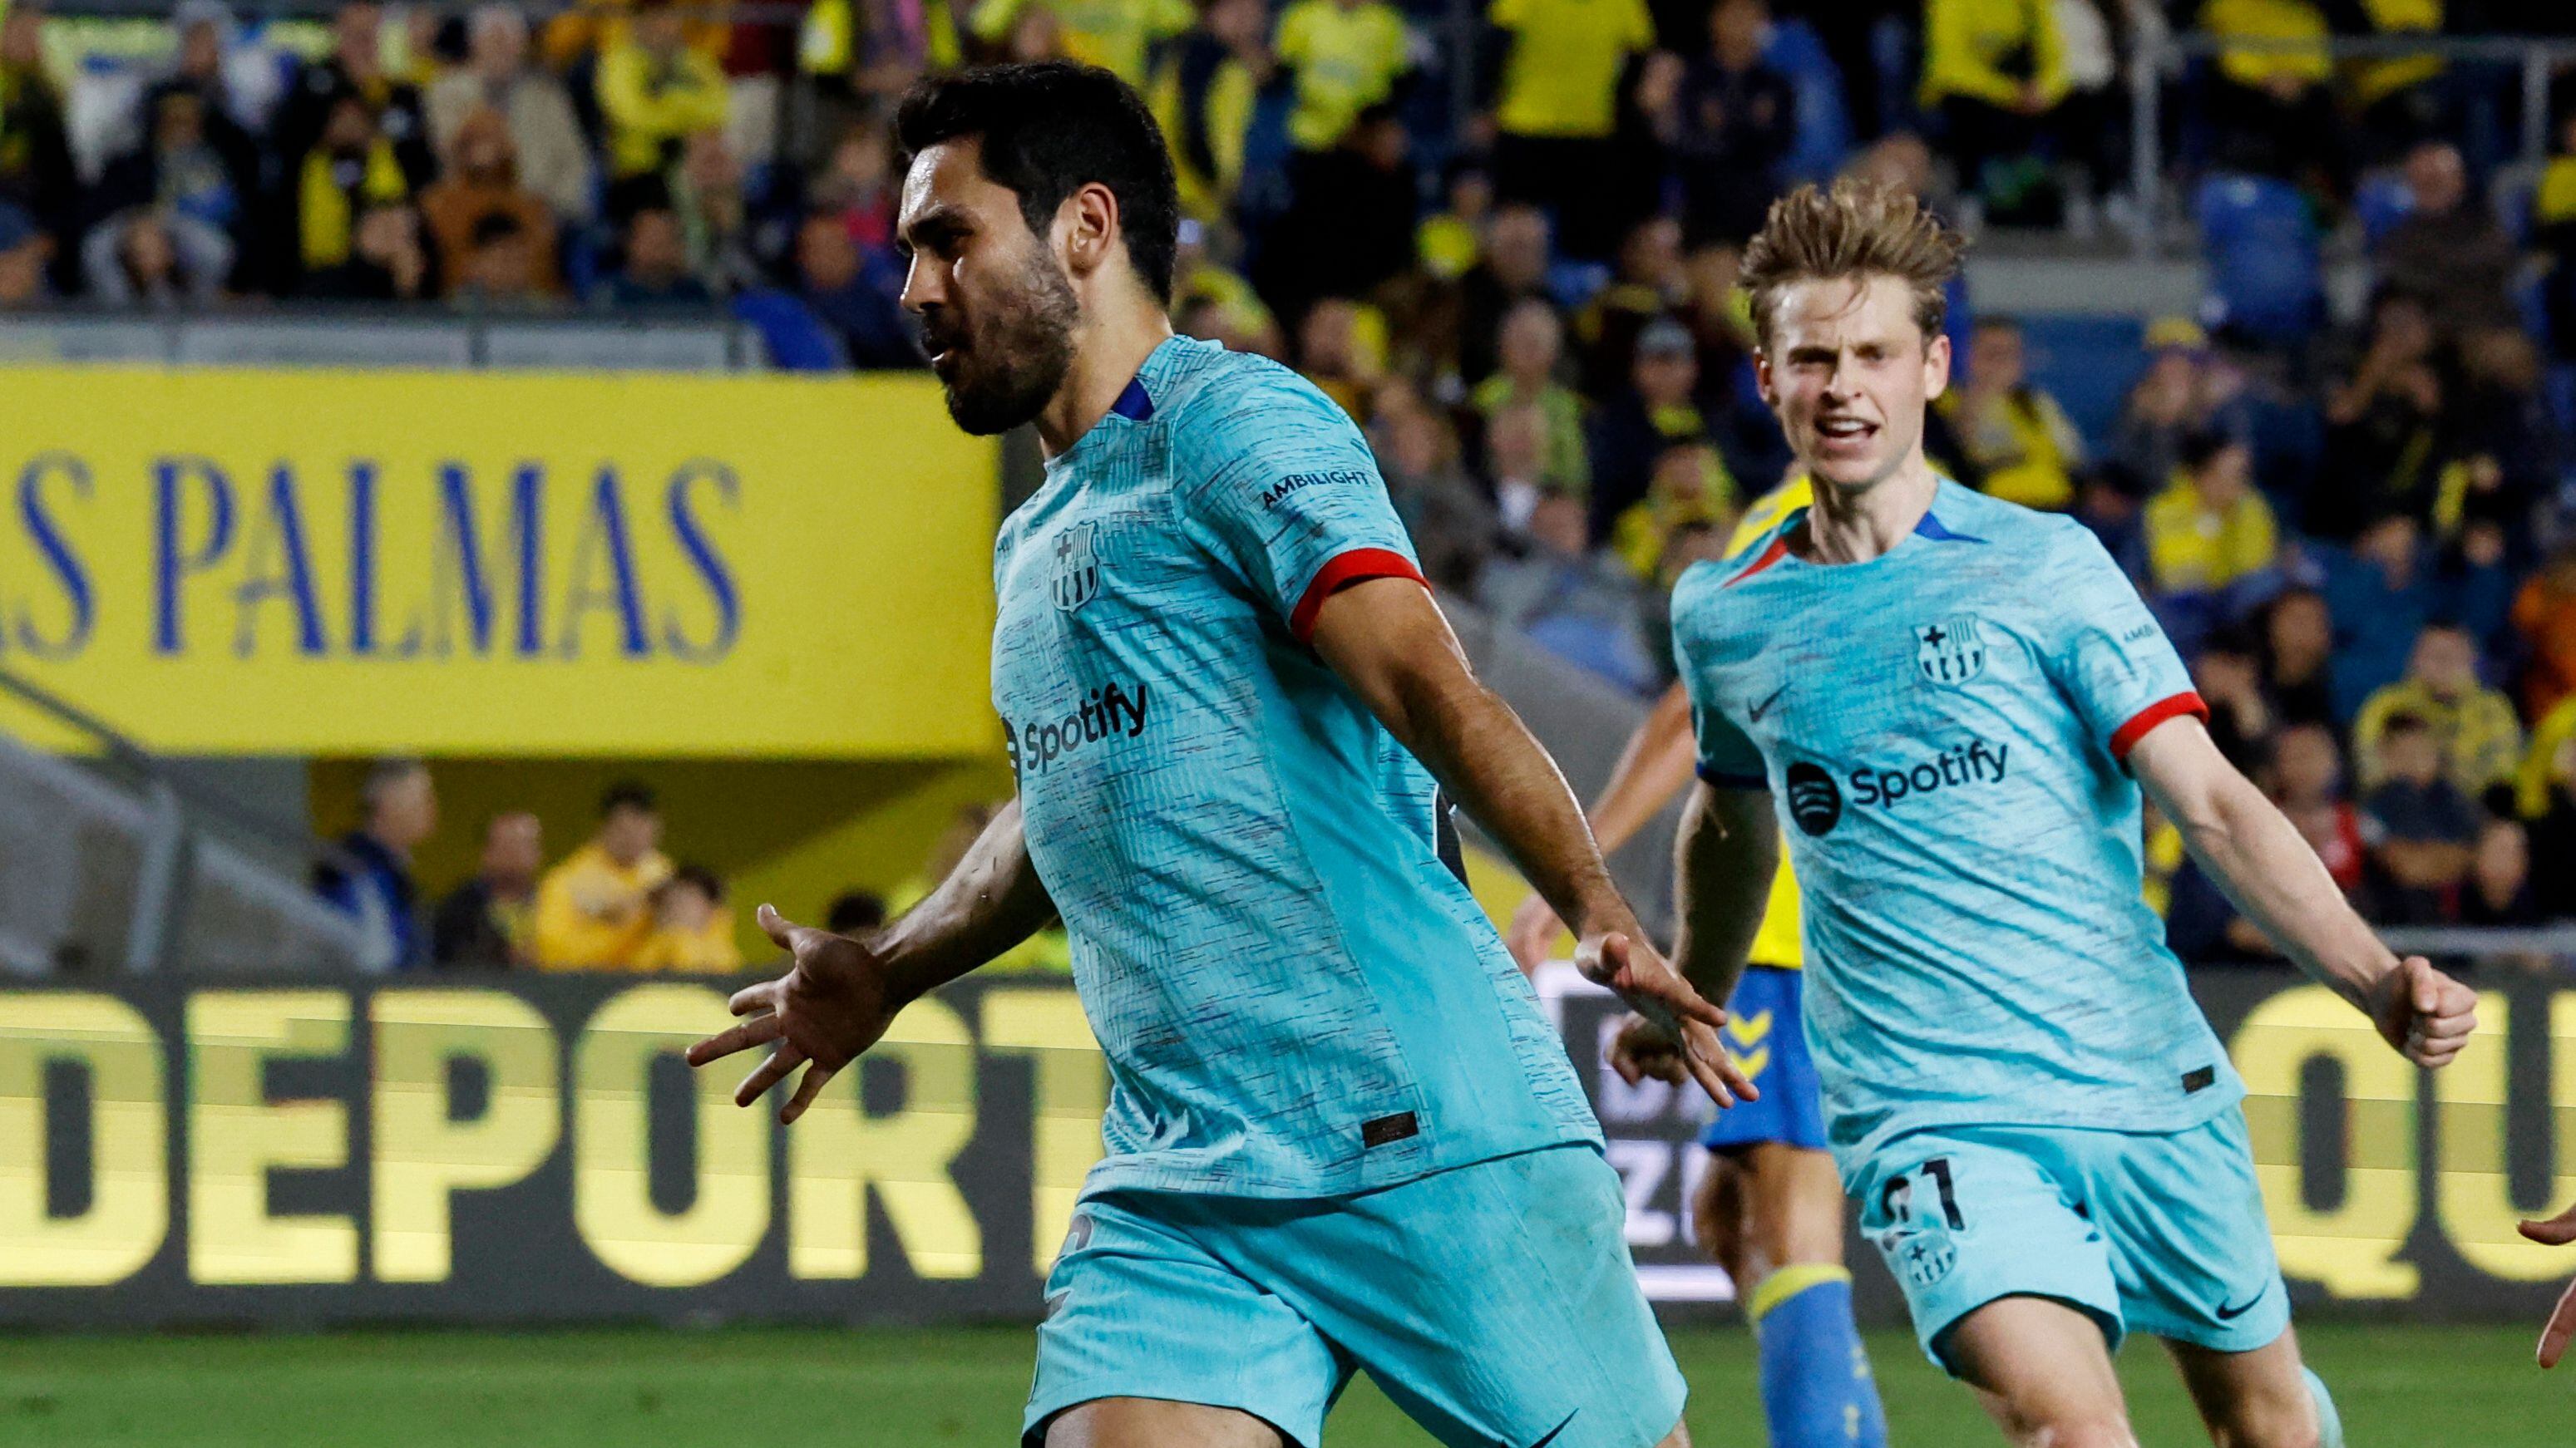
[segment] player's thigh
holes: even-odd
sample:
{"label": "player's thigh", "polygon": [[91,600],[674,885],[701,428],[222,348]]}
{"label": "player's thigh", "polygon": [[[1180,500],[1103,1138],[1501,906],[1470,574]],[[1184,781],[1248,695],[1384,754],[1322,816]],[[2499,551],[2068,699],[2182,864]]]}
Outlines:
{"label": "player's thigh", "polygon": [[1951,1329],[1943,1344],[1956,1373],[1979,1392],[1980,1401],[2013,1443],[2043,1448],[2135,1448],[2120,1388],[2106,1341],[2089,1315],[2065,1302],[2035,1296],[2007,1296],[1977,1307]]}
{"label": "player's thigh", "polygon": [[[1350,1374],[1349,1365],[1312,1321],[1206,1249],[1194,1218],[1204,1205],[1189,1199],[1146,1193],[1118,1193],[1085,1201],[1078,1207],[1064,1248],[1048,1277],[1031,1394],[1022,1423],[1028,1445],[1142,1448],[1291,1444],[1315,1448],[1325,1415]],[[1216,1437],[1188,1437],[1205,1424]]]}
{"label": "player's thigh", "polygon": [[2086,1190],[2096,1221],[2113,1244],[2124,1318],[2131,1329],[2222,1354],[2245,1354],[2275,1342],[2289,1327],[2289,1311],[2241,1111],[2233,1110],[2181,1132],[2148,1134],[2084,1133],[2069,1146],[2085,1156]]}
{"label": "player's thigh", "polygon": [[1845,1196],[1832,1157],[1824,1151],[1778,1142],[1757,1144],[1737,1153],[1736,1165],[1743,1178],[1747,1231],[1759,1251],[1775,1265],[1838,1265],[1844,1260]]}
{"label": "player's thigh", "polygon": [[1052,1417],[1045,1430],[1044,1448],[1290,1448],[1282,1432],[1258,1418],[1236,1410],[1147,1398],[1110,1398],[1081,1403]]}
{"label": "player's thigh", "polygon": [[1250,1266],[1376,1380],[1398,1406],[1450,1448],[1549,1443],[1552,1448],[1646,1448],[1665,1439],[1681,1416],[1686,1387],[1637,1282],[1624,1237],[1625,1202],[1616,1173],[1591,1146],[1572,1144],[1474,1164],[1341,1201],[1336,1212],[1307,1213],[1244,1236],[1238,1245]]}
{"label": "player's thigh", "polygon": [[1740,1287],[1749,1290],[1749,1284],[1770,1270],[1772,1264],[1755,1256],[1750,1228],[1745,1175],[1734,1152],[1712,1152],[1691,1198],[1692,1235],[1705,1254],[1720,1265]]}
{"label": "player's thigh", "polygon": [[2308,1388],[2294,1331],[2285,1331],[2271,1342],[2248,1351],[2224,1352],[2171,1340],[2167,1344],[2217,1448],[2314,1448],[2322,1434],[2315,1402]]}
{"label": "player's thigh", "polygon": [[2090,1324],[2093,1349],[2115,1348],[2125,1329],[2107,1243],[2086,1217],[2044,1139],[2016,1130],[1961,1127],[1913,1133],[1886,1144],[1861,1163],[1852,1184],[1861,1209],[1861,1230],[1877,1247],[1906,1297],[1918,1340],[1934,1363],[1959,1373],[1946,1341],[1971,1314],[1990,1303],[2015,1296],[2065,1303]]}

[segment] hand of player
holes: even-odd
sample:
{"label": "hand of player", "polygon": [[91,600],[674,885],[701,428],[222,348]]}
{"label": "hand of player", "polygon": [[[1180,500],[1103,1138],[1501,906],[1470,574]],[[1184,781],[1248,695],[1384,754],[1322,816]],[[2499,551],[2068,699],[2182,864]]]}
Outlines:
{"label": "hand of player", "polygon": [[[1649,1026],[1662,1032],[1677,1063],[1722,1108],[1759,1097],[1759,1091],[1725,1052],[1717,1033],[1727,1018],[1723,1010],[1705,1000],[1652,946],[1622,930],[1589,934],[1578,943],[1575,963],[1585,977],[1618,993]],[[1632,1085],[1639,1078],[1621,1073]],[[1665,1079],[1679,1081],[1679,1073]]]}
{"label": "hand of player", "polygon": [[1608,1063],[1625,1084],[1634,1086],[1649,1078],[1680,1086],[1687,1081],[1677,1040],[1672,1035],[1634,1012],[1625,1016],[1614,1033],[1608,1050]]}
{"label": "hand of player", "polygon": [[[2556,1366],[2576,1331],[2576,1281],[2572,1281],[2546,1321],[2536,1352],[2537,1362],[2544,1370]],[[2526,1239],[2552,1246],[2563,1246],[2576,1241],[2576,1205],[2547,1221],[2523,1221],[2518,1230]]]}
{"label": "hand of player", "polygon": [[837,1072],[883,1037],[901,1003],[890,1000],[880,958],[857,940],[788,922],[771,905],[761,905],[755,918],[766,934],[794,957],[792,969],[780,979],[748,987],[731,997],[730,1009],[745,1022],[691,1046],[685,1057],[694,1068],[753,1047],[776,1042],[776,1048],[736,1089],[736,1105],[747,1106],[804,1064],[807,1069],[778,1117],[783,1125],[799,1118]]}
{"label": "hand of player", "polygon": [[2372,988],[2368,1011],[2384,1040],[2421,1067],[2438,1068],[2452,1060],[2465,1045],[2476,1025],[2475,992],[2434,968],[2424,957],[2407,957]]}
{"label": "hand of player", "polygon": [[1503,936],[1507,947],[1524,975],[1530,974],[1546,960],[1554,944],[1565,928],[1559,916],[1543,897],[1533,891],[1515,911]]}

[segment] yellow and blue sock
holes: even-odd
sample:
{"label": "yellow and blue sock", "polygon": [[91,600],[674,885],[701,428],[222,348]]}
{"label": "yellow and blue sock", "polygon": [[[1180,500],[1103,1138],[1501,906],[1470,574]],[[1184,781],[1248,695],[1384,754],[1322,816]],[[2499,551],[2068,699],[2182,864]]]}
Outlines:
{"label": "yellow and blue sock", "polygon": [[1779,1269],[1764,1279],[1745,1305],[1758,1340],[1761,1391],[1772,1448],[1886,1448],[1885,1415],[1853,1316],[1851,1274],[1840,1266],[1802,1265]]}
{"label": "yellow and blue sock", "polygon": [[2320,1425],[2319,1448],[2344,1448],[2344,1439],[2339,1413],[2331,1394],[2324,1382],[2312,1369],[2303,1369],[2306,1385],[2316,1408]]}

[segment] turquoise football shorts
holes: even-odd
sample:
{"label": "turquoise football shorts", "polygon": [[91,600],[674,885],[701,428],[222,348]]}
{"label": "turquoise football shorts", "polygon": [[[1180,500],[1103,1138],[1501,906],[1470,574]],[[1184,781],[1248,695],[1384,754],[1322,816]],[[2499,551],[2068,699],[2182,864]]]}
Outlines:
{"label": "turquoise football shorts", "polygon": [[1070,1407],[1106,1397],[1141,1397],[1229,1407],[1263,1419],[1303,1448],[1317,1448],[1326,1414],[1356,1370],[1366,1370],[1395,1403],[1449,1448],[1653,1448],[1680,1419],[1686,1387],[1638,1285],[1624,1237],[1625,1204],[1618,1176],[1594,1146],[1578,1143],[1489,1160],[1363,1194],[1319,1200],[1274,1200],[1115,1189],[1083,1200],[1049,1279],[1023,1441],[1039,1448],[1049,1421]]}

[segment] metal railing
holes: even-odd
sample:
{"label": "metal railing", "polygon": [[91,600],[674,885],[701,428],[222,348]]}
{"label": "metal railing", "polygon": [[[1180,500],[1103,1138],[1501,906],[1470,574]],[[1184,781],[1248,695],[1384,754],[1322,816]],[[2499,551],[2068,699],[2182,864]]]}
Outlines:
{"label": "metal railing", "polygon": [[2227,37],[2198,31],[2139,36],[2128,62],[2126,81],[2130,96],[2130,191],[2135,215],[2132,237],[2141,255],[2156,250],[2167,214],[2164,139],[2165,86],[2182,79],[2187,61],[2216,61],[2225,54],[2323,56],[2330,61],[2426,58],[2513,69],[2518,75],[2516,164],[2537,169],[2550,155],[2550,83],[2555,72],[2576,67],[2576,42],[2508,36],[2387,35],[2333,36],[2313,40]]}
{"label": "metal railing", "polygon": [[0,362],[115,362],[175,366],[300,366],[718,372],[760,369],[768,359],[756,330],[720,314],[664,316],[578,311],[557,316],[469,312],[391,305],[339,307],[258,305],[164,311],[69,305],[0,314]]}
{"label": "metal railing", "polygon": [[27,974],[188,971],[196,973],[355,972],[369,956],[369,943],[357,922],[315,898],[305,880],[281,870],[275,860],[306,867],[336,857],[337,851],[201,785],[188,783],[114,727],[10,671],[0,668],[0,693],[85,743],[87,757],[52,755],[0,733],[0,971]]}

